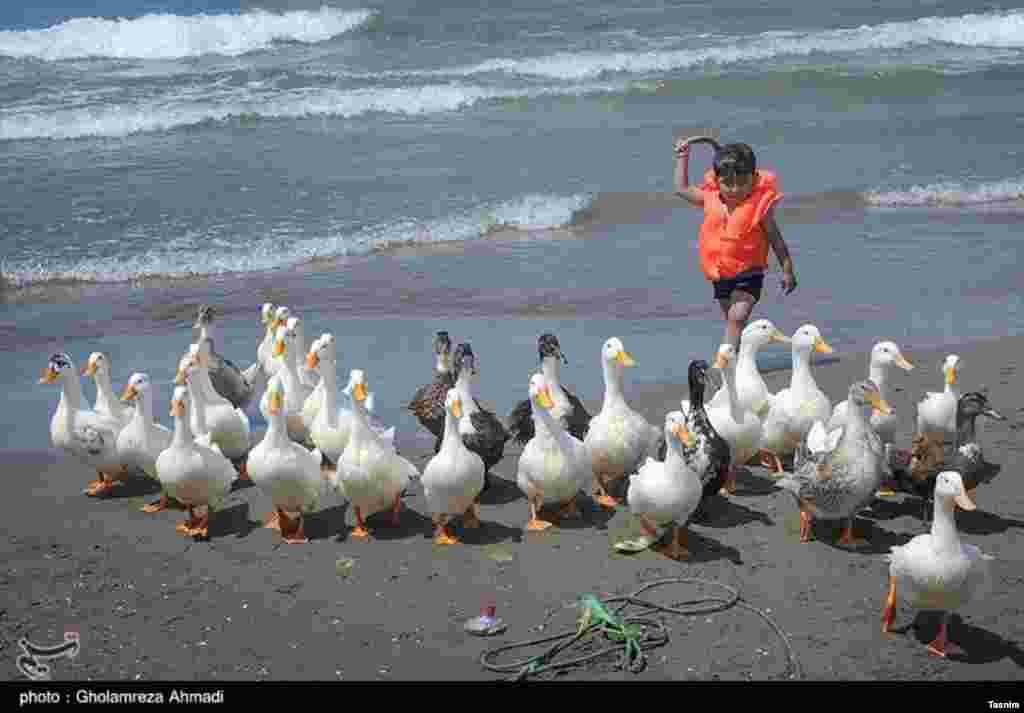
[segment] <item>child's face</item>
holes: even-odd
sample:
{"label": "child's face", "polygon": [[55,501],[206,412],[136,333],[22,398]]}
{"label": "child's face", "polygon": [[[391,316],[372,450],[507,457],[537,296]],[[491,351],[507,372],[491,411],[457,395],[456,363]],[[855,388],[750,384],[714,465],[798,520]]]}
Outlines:
{"label": "child's face", "polygon": [[744,200],[751,194],[754,183],[754,174],[733,174],[719,176],[719,181],[720,195],[723,202],[731,208]]}

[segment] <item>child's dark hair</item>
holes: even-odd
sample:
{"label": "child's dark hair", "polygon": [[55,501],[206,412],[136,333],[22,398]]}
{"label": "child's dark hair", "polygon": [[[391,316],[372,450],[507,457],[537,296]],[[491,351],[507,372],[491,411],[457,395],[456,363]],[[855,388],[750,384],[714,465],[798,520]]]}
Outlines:
{"label": "child's dark hair", "polygon": [[744,143],[731,143],[724,145],[717,151],[713,160],[713,170],[717,176],[747,175],[756,172],[756,157],[751,147]]}

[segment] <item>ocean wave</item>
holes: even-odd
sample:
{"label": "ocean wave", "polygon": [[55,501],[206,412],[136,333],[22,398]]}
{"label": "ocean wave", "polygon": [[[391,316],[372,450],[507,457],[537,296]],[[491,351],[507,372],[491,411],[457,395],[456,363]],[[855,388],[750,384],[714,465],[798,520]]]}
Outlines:
{"label": "ocean wave", "polygon": [[371,113],[383,113],[414,116],[461,110],[486,101],[622,91],[623,87],[609,84],[593,84],[570,88],[553,86],[522,89],[487,87],[450,83],[412,87],[370,88],[350,90],[307,88],[258,94],[249,89],[214,92],[193,91],[190,98],[179,97],[124,105],[112,104],[56,109],[40,105],[21,106],[0,114],[0,141],[43,139],[63,140],[92,137],[113,138],[232,120],[248,125],[260,119],[283,119],[313,117],[334,117],[349,118]]}
{"label": "ocean wave", "polygon": [[997,204],[1024,201],[1024,180],[1004,180],[1000,181],[968,185],[955,182],[946,182],[910,187],[903,190],[869,191],[863,194],[868,205],[887,207],[954,206],[967,206]]}
{"label": "ocean wave", "polygon": [[43,30],[0,31],[0,56],[40,59],[50,61],[91,58],[137,59],[179,59],[210,54],[236,56],[263,49],[282,41],[318,43],[348,32],[368,23],[375,14],[370,10],[345,11],[323,6],[319,11],[295,11],[276,13],[258,10],[237,14],[179,16],[171,14],[151,14],[132,19],[74,18]]}
{"label": "ocean wave", "polygon": [[154,239],[155,247],[144,253],[133,255],[122,254],[100,258],[71,258],[49,262],[27,260],[6,262],[0,266],[0,284],[9,288],[23,288],[47,284],[99,283],[127,283],[156,278],[178,278],[264,271],[301,265],[314,260],[363,255],[397,246],[438,244],[477,239],[503,229],[534,232],[570,226],[577,211],[587,206],[592,198],[588,195],[558,196],[528,195],[512,200],[480,206],[476,209],[432,221],[406,220],[367,228],[356,233],[307,239],[292,239],[278,232],[255,241],[246,240],[244,251],[231,242],[209,240],[208,235],[186,234],[170,240]]}
{"label": "ocean wave", "polygon": [[564,80],[580,80],[613,73],[643,74],[681,69],[707,63],[731,64],[758,61],[786,56],[805,56],[817,53],[843,54],[897,49],[939,43],[963,47],[1014,50],[1024,48],[1024,10],[1002,13],[972,14],[955,17],[931,17],[910,21],[885,23],[878,25],[804,33],[788,32],[771,32],[749,37],[730,39],[727,44],[707,47],[642,52],[586,53],[562,52],[536,58],[492,59],[470,66],[447,70],[450,74],[470,75],[496,72]]}

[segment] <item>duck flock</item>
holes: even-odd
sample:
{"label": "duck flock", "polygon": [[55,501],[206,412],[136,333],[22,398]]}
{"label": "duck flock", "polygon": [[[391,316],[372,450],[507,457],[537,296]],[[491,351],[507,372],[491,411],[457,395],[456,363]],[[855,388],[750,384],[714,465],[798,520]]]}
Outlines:
{"label": "duck flock", "polygon": [[[897,417],[885,397],[892,368],[914,369],[893,341],[881,341],[871,350],[867,378],[850,384],[845,400],[834,404],[816,383],[811,370],[811,353],[832,351],[815,325],[803,325],[789,338],[765,318],[744,328],[739,348],[723,343],[710,363],[697,358],[688,367],[689,396],[655,425],[628,404],[623,388],[624,371],[636,364],[620,337],[607,338],[599,351],[605,386],[601,408],[594,416],[560,381],[560,364],[566,360],[556,336],[546,333],[538,338],[539,369],[528,379],[527,397],[513,407],[504,422],[474,396],[475,356],[468,342],[453,347],[447,331],[433,337],[433,375],[404,406],[435,439],[434,454],[421,470],[395,449],[395,432],[376,417],[366,370],[351,368],[345,388],[338,390],[336,342],[332,334],[324,333],[307,347],[302,320],[286,307],[267,303],[260,309],[265,332],[253,364],[243,371],[218,352],[214,309],[203,305],[197,319],[200,336],[179,359],[170,406],[171,429],[157,422],[150,375],[134,372],[118,399],[112,388],[110,355],[91,353],[82,372],[97,383],[93,408],[84,403],[80,374],[68,353],[52,354],[39,383],[62,383],[61,399],[51,420],[51,442],[97,472],[84,493],[109,497],[118,482],[138,473],[159,482],[162,497],[142,510],[187,509],[188,518],[175,524],[180,535],[208,538],[209,520],[238,482],[248,482],[267,495],[274,505],[264,522],[288,543],[305,543],[304,515],[318,510],[332,493],[348,500],[354,513],[353,537],[368,538],[367,517],[382,512],[381,525],[399,523],[407,488],[419,480],[432,518],[434,544],[459,544],[455,520],[463,529],[480,527],[479,498],[509,442],[520,444],[516,481],[530,508],[525,530],[544,531],[562,518],[580,517],[578,497],[588,494],[599,508],[625,504],[638,520],[644,537],[615,545],[622,550],[652,549],[675,560],[687,559],[687,523],[706,519],[709,499],[734,495],[736,466],[766,465],[779,487],[790,493],[800,514],[800,542],[809,542],[814,519],[843,521],[839,544],[854,547],[866,542],[854,535],[854,517],[875,498],[903,492],[919,497],[933,512],[931,530],[888,554],[891,579],[882,617],[884,632],[892,626],[898,592],[915,607],[947,612],[930,652],[942,656],[959,651],[946,637],[948,615],[989,587],[988,556],[958,538],[953,508],[974,509],[974,489],[996,477],[1001,467],[985,461],[975,432],[978,415],[1003,420],[983,391],[961,392],[958,381],[961,359],[951,354],[943,362],[944,388],[924,394],[917,404],[916,426],[909,450],[895,448]],[[793,366],[790,386],[771,394],[756,365],[757,351],[773,342],[791,345]],[[257,404],[269,426],[256,442],[245,408]],[[719,373],[721,386],[706,400],[711,373]]]}

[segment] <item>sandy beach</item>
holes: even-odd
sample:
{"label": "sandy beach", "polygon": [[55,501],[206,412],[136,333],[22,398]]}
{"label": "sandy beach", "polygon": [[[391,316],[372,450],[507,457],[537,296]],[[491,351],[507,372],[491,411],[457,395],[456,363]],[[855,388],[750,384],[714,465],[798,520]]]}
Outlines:
{"label": "sandy beach", "polygon": [[[740,470],[737,495],[715,502],[708,523],[692,525],[691,561],[680,564],[651,551],[630,555],[616,554],[611,545],[640,531],[628,510],[600,511],[581,497],[583,519],[537,533],[524,533],[528,506],[515,484],[517,447],[492,471],[500,480],[482,499],[480,531],[464,533],[464,544],[443,547],[432,544],[428,513],[418,483],[406,499],[399,529],[371,518],[368,541],[348,537],[354,513],[340,500],[307,520],[308,545],[282,545],[278,534],[255,524],[268,510],[268,500],[253,488],[238,490],[212,521],[210,541],[194,541],[174,533],[181,512],[143,513],[139,508],[157,495],[138,483],[125,483],[110,499],[96,500],[80,494],[91,473],[58,452],[0,450],[5,476],[2,586],[7,593],[0,615],[0,670],[5,679],[24,679],[15,666],[20,636],[37,643],[59,642],[67,629],[79,631],[82,648],[75,660],[54,662],[54,680],[464,680],[497,680],[511,675],[487,670],[479,661],[485,649],[574,630],[580,595],[625,595],[652,581],[674,577],[709,579],[736,588],[746,603],[767,614],[788,637],[805,681],[962,680],[1010,681],[1024,678],[1021,535],[1024,524],[1024,484],[1019,473],[1024,390],[1018,370],[1024,339],[1003,337],[933,352],[906,352],[915,370],[893,376],[892,402],[901,416],[900,445],[910,442],[914,403],[924,390],[940,388],[939,361],[951,351],[963,357],[962,389],[986,386],[1006,422],[978,421],[986,458],[1004,466],[999,478],[977,492],[978,511],[956,513],[962,538],[994,556],[992,594],[956,613],[950,637],[966,650],[966,657],[942,659],[926,654],[925,645],[936,633],[938,617],[899,606],[896,625],[915,625],[894,636],[880,634],[880,615],[888,575],[882,554],[924,530],[919,501],[907,495],[877,501],[860,518],[858,530],[872,545],[854,552],[832,545],[838,529],[819,522],[813,543],[799,544],[796,505],[757,467]],[[650,651],[645,671],[616,671],[616,656],[556,675],[562,680],[782,680],[794,677],[780,637],[756,613],[734,606],[717,613],[663,617],[669,634],[668,644]],[[626,380],[626,397],[652,421],[660,422],[687,390],[678,383],[634,384]],[[815,378],[834,402],[844,397],[847,384],[866,375],[867,354],[850,354],[814,367]],[[469,636],[462,625],[491,600],[507,631],[491,639]],[[664,604],[723,594],[711,587],[684,583],[650,593],[653,600]],[[409,441],[398,448],[422,468],[430,454]],[[765,375],[773,392],[788,383],[789,370]],[[495,662],[506,663],[543,651],[540,647],[503,654]],[[601,403],[584,395],[585,404],[596,413]]]}

